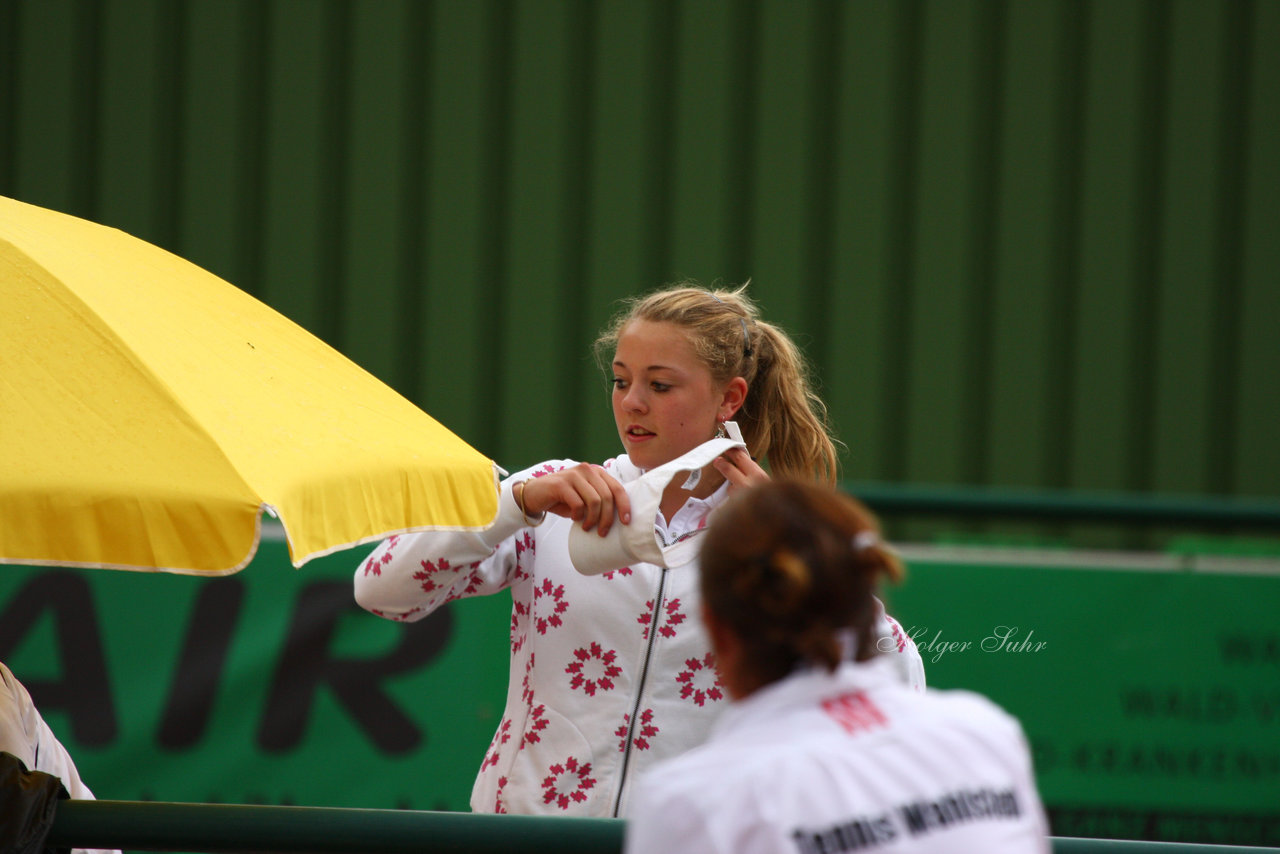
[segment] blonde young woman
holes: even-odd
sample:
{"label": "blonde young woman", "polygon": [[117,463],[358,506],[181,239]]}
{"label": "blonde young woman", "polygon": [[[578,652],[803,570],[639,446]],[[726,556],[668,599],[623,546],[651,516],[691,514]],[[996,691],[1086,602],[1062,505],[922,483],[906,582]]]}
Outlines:
{"label": "blonde young woman", "polygon": [[[742,289],[714,291],[679,285],[630,302],[596,344],[613,380],[612,409],[624,453],[599,465],[552,459],[516,473],[502,482],[498,520],[480,533],[432,532],[391,538],[376,549],[355,573],[355,597],[361,606],[390,620],[418,620],[453,599],[510,589],[512,600],[509,682],[505,710],[473,788],[471,807],[478,812],[623,816],[634,776],[656,761],[677,755],[700,743],[728,700],[699,620],[697,548],[709,515],[734,489],[769,479],[761,460],[773,473],[831,483],[836,475],[836,450],[827,428],[824,406],[811,389],[800,353],[783,331],[761,319]],[[899,626],[881,614],[877,623],[904,680],[923,688],[923,667],[918,652]],[[657,542],[662,547],[643,557],[584,569],[581,553],[611,538]],[[663,484],[651,481],[667,465],[709,451],[720,455]],[[713,438],[739,426],[746,447]]]}
{"label": "blonde young woman", "polygon": [[731,703],[704,744],[652,769],[639,781],[627,829],[626,854],[811,854],[870,850],[920,853],[1049,854],[1047,825],[1035,784],[1030,753],[1019,723],[982,696],[966,692],[914,692],[905,687],[878,651],[876,586],[879,577],[898,578],[902,569],[881,540],[873,518],[859,503],[829,487],[780,479],[740,491],[719,512],[700,550],[703,615]]}

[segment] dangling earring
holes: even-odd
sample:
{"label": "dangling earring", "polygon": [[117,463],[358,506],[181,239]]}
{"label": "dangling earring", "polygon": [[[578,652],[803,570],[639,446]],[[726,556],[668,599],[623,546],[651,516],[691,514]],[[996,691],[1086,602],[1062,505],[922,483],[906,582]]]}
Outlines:
{"label": "dangling earring", "polygon": [[717,421],[717,429],[715,438],[722,439],[727,437],[727,433],[723,421]]}

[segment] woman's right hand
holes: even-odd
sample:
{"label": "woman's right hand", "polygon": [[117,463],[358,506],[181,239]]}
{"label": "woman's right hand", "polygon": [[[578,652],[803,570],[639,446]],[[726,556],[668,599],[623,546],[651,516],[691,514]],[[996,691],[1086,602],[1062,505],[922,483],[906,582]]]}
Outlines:
{"label": "woman's right hand", "polygon": [[734,447],[712,461],[712,465],[729,481],[731,489],[745,488],[770,480],[769,475],[750,455],[745,448]]}
{"label": "woman's right hand", "polygon": [[547,512],[581,522],[584,532],[596,527],[600,536],[606,536],[616,517],[624,526],[630,522],[630,506],[629,497],[621,483],[599,465],[582,463],[561,471],[525,480],[522,487],[521,502],[527,515],[536,515]]}

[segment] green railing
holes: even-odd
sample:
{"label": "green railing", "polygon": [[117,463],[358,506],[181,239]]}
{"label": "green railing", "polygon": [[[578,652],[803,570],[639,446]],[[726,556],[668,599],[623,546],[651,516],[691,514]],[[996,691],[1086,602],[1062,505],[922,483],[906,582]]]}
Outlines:
{"label": "green railing", "polygon": [[[622,820],[488,815],[442,812],[302,807],[68,800],[60,801],[48,842],[53,847],[116,848],[131,850],[201,852],[362,852],[369,854],[498,854],[618,854],[622,848],[625,824]],[[1053,854],[1223,854],[1276,853],[1280,849],[1134,841],[1053,838]]]}
{"label": "green railing", "polygon": [[1280,532],[1280,500],[1265,498],[1226,498],[1222,497],[1138,495],[1127,493],[1088,492],[981,487],[936,486],[851,481],[841,484],[845,490],[859,498],[880,515],[941,516],[954,518],[1013,519],[1063,522],[1101,522],[1118,525],[1182,525],[1210,530],[1225,529],[1246,529]]}

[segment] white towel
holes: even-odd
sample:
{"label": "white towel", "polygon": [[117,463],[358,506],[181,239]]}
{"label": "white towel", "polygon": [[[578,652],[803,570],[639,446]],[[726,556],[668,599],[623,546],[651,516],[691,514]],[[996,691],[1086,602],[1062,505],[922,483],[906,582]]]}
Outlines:
{"label": "white towel", "polygon": [[[605,538],[594,531],[584,531],[577,523],[573,526],[568,541],[571,562],[581,574],[594,575],[621,568],[639,562],[672,568],[686,564],[694,558],[699,541],[697,537],[685,537],[665,546],[656,532],[654,522],[658,514],[664,490],[670,482],[682,472],[699,471],[713,460],[734,447],[746,448],[735,423],[726,421],[726,429],[732,438],[717,438],[704,443],[676,459],[649,471],[625,487],[631,502],[631,523],[625,526],[615,521]],[[683,486],[688,490],[697,479],[690,477]]]}

